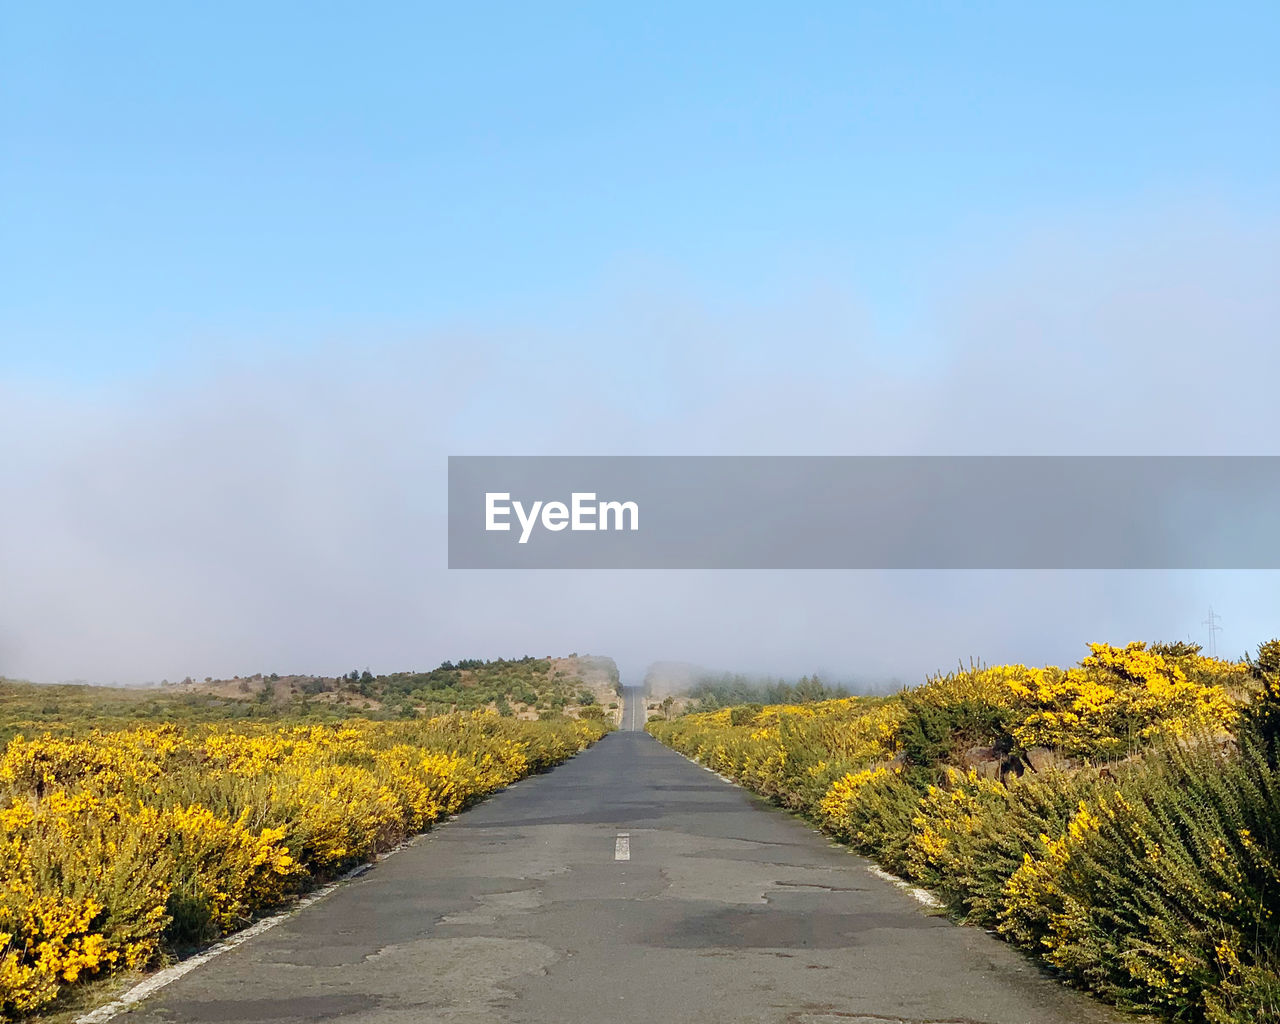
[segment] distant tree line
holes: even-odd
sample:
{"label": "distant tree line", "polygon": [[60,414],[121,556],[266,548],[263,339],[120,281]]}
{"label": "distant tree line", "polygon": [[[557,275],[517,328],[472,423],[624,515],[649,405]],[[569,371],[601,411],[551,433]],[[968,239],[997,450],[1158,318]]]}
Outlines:
{"label": "distant tree line", "polygon": [[797,704],[849,696],[851,692],[847,685],[826,683],[816,675],[803,677],[794,683],[780,679],[763,678],[726,673],[702,677],[689,687],[688,695],[693,701],[690,711],[707,711],[723,707],[750,703],[771,704]]}

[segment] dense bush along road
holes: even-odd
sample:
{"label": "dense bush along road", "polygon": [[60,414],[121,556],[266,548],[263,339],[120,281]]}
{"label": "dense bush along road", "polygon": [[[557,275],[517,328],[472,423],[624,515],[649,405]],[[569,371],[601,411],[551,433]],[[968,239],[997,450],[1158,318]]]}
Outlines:
{"label": "dense bush along road", "polygon": [[178,722],[78,736],[15,737],[0,755],[0,1022],[85,996],[83,985],[123,972],[146,969],[237,930],[266,913],[511,782],[562,761],[606,733],[604,721],[520,721],[489,712],[395,722],[355,719],[340,725]]}
{"label": "dense bush along road", "polygon": [[357,1024],[440,1022],[769,1022],[773,1024],[846,1024],[850,1021],[981,1021],[990,1024],[1087,1024],[1120,1019],[1112,1010],[1049,979],[1015,949],[980,930],[951,925],[806,824],[697,766],[631,726],[629,714],[623,727],[551,772],[522,781],[454,819],[322,900],[163,988],[124,1019],[153,1023],[336,1020]]}
{"label": "dense bush along road", "polygon": [[1280,639],[1259,645],[1257,657],[1234,663],[1206,657],[1190,644],[1089,645],[1089,654],[1073,667],[972,666],[885,698],[853,697],[787,705],[739,704],[647,724],[654,737],[809,820],[894,873],[924,885],[954,918],[995,931],[1078,985],[1125,1009],[1197,1024],[1279,1024],[1280,1008]]}

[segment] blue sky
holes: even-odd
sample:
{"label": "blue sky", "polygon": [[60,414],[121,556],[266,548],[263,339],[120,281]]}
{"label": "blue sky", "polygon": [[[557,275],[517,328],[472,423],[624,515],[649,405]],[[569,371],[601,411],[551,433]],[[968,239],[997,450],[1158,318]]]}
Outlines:
{"label": "blue sky", "polygon": [[38,376],[108,377],[244,347],[310,345],[328,336],[561,319],[586,300],[636,278],[678,282],[726,305],[820,275],[833,287],[856,287],[888,338],[912,341],[920,295],[954,259],[972,260],[1040,218],[1101,217],[1158,199],[1208,201],[1274,216],[1278,196],[1275,56],[1280,15],[1274,4],[814,4],[801,10],[761,4],[598,5],[53,4],[15,6],[3,31],[0,278],[7,282],[0,327],[5,365]]}
{"label": "blue sky", "polygon": [[1066,574],[1061,578],[837,574],[461,574],[444,569],[444,462],[449,453],[848,453],[1280,454],[1280,297],[1280,7],[1274,4],[585,4],[44,4],[11,5],[0,29],[0,469],[13,499],[0,504],[0,578],[22,582],[0,588],[0,675],[130,681],[251,672],[390,670],[464,657],[580,650],[614,654],[637,676],[649,660],[686,659],[744,671],[919,677],[962,659],[1072,661],[1090,640],[1201,638],[1209,602],[1224,616],[1223,649],[1235,654],[1280,630],[1280,589],[1273,574]]}

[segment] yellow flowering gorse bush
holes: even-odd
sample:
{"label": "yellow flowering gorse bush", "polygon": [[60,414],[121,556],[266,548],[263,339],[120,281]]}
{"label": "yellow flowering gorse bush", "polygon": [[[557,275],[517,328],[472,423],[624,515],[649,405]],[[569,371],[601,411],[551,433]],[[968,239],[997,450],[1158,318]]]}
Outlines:
{"label": "yellow flowering gorse bush", "polygon": [[13,739],[0,757],[0,1018],[10,1018],[49,1004],[65,986],[109,970],[145,968],[168,954],[218,938],[305,887],[378,853],[502,786],[560,761],[602,736],[601,721],[520,722],[488,712],[392,723],[358,720],[339,726],[160,726],[66,738]]}
{"label": "yellow flowering gorse bush", "polygon": [[1209,1024],[1280,1023],[1280,640],[1260,646],[1258,660],[1238,663],[1203,657],[1191,644],[1089,645],[1089,654],[1069,669],[1007,665],[962,669],[890,698],[851,698],[796,705],[745,705],[648,725],[657,738],[782,804],[805,812],[831,835],[937,893],[949,911],[1028,948],[1071,979],[1126,1007]]}

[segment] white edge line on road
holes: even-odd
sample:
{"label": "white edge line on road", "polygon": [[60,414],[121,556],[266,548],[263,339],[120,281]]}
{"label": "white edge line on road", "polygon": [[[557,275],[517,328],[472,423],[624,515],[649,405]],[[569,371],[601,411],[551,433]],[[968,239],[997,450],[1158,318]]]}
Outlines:
{"label": "white edge line on road", "polygon": [[374,866],[413,844],[415,840],[430,833],[422,833],[377,856],[376,860],[357,865],[334,881],[302,897],[288,909],[246,927],[204,951],[156,973],[135,985],[116,999],[76,1018],[72,1024],[102,1024],[214,958],[235,948],[252,938],[265,932],[330,895],[344,883],[367,872]]}
{"label": "white edge line on road", "polygon": [[924,889],[913,885],[876,865],[867,865],[868,872],[877,877],[903,890],[923,905],[932,909],[942,908],[942,902],[935,896]]}
{"label": "white edge line on road", "polygon": [[[375,866],[421,840],[429,838],[447,823],[457,820],[458,814],[452,814],[443,820],[435,822],[429,830],[416,834],[389,850],[379,854],[371,861],[357,865],[332,882],[302,897],[290,907],[270,917],[265,918],[235,933],[201,953],[159,971],[129,989],[116,999],[75,1018],[72,1024],[103,1024],[144,999],[218,956],[265,932],[330,895],[346,882],[365,873]],[[501,788],[510,790],[522,780],[517,780]]]}
{"label": "white edge line on road", "polygon": [[[874,864],[869,864],[866,869],[875,876],[894,885],[907,893],[923,905],[931,909],[938,909],[943,906],[942,901],[925,889],[915,886]],[[678,751],[673,751],[698,767],[715,775],[723,781],[736,786],[736,781],[718,773],[713,769]],[[818,830],[813,830],[819,834],[825,834]]]}
{"label": "white edge line on road", "polygon": [[719,779],[724,782],[734,786],[738,786],[737,781],[732,778],[717,772],[713,769],[705,765],[693,758],[669,747],[667,749],[671,750],[688,761],[692,764],[714,775]]}

